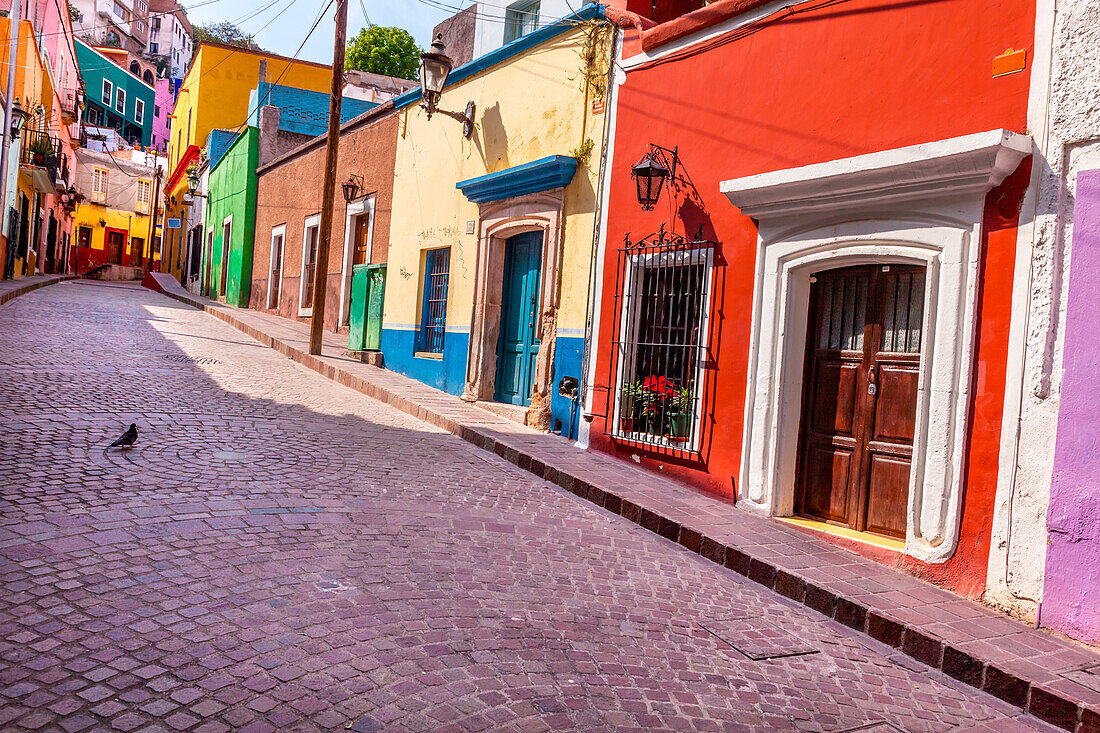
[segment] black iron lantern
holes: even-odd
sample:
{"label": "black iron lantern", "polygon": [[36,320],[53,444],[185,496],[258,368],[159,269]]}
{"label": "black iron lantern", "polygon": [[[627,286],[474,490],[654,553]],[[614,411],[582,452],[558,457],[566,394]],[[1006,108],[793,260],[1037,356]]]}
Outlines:
{"label": "black iron lantern", "polygon": [[638,202],[644,210],[652,211],[658,200],[665,180],[669,175],[669,170],[659,162],[654,160],[652,156],[647,154],[632,169],[631,175],[635,179]]}
{"label": "black iron lantern", "polygon": [[190,193],[193,194],[198,190],[200,182],[200,178],[197,170],[193,169],[189,169],[187,176],[188,184]]}
{"label": "black iron lantern", "polygon": [[[678,159],[678,147],[670,150],[650,143],[650,150],[631,170],[631,177],[635,179],[637,191],[638,202],[644,210],[651,211],[659,199],[665,179],[670,179],[670,185],[675,186],[675,176]],[[671,159],[666,155],[671,153]]]}
{"label": "black iron lantern", "polygon": [[359,197],[360,192],[363,188],[363,184],[362,180],[358,175],[352,174],[347,181],[342,184],[342,192],[346,203],[349,203]]}
{"label": "black iron lantern", "polygon": [[448,76],[453,67],[453,60],[447,56],[445,46],[442,40],[442,34],[437,34],[428,52],[421,54],[420,77],[423,98],[430,115],[435,109],[439,101]]}
{"label": "black iron lantern", "polygon": [[14,98],[12,105],[11,126],[11,138],[18,137],[29,114],[24,110],[18,98]]}

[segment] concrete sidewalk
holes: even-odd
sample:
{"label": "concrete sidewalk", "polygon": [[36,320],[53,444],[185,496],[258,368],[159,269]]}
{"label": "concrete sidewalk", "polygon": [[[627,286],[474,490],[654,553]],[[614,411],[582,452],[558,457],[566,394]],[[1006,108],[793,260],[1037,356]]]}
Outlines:
{"label": "concrete sidewalk", "polygon": [[23,295],[36,289],[67,280],[74,279],[74,275],[35,275],[9,280],[0,280],[0,305],[16,297]]}
{"label": "concrete sidewalk", "polygon": [[342,356],[347,338],[326,332],[322,357],[308,355],[308,324],[254,311],[226,306],[190,294],[168,275],[150,275],[144,284],[177,300],[198,307],[322,375],[448,431],[657,534],[884,643],[967,684],[986,691],[1049,723],[1077,733],[1100,733],[1100,653],[1020,623],[997,612],[782,523],[749,513],[721,500],[603,454],[581,451],[560,437],[539,433],[403,376]]}

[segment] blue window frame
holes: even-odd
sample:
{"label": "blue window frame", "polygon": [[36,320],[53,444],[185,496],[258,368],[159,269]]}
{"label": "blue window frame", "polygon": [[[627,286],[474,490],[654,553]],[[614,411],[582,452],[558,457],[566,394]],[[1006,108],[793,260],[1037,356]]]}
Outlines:
{"label": "blue window frame", "polygon": [[450,247],[427,250],[425,257],[421,322],[417,342],[417,351],[438,354],[443,354],[446,318],[447,295],[449,271]]}

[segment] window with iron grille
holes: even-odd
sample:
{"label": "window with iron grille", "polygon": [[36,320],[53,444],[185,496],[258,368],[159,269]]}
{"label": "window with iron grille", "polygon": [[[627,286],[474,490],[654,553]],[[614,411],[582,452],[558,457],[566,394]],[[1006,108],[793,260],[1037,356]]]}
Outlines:
{"label": "window with iron grille", "polygon": [[668,235],[663,231],[634,243],[628,240],[619,252],[615,310],[617,339],[614,351],[612,403],[608,429],[613,437],[654,447],[662,452],[685,456],[699,453],[702,440],[705,370],[710,362],[708,358],[712,280],[713,242]]}
{"label": "window with iron grille", "polygon": [[450,247],[425,251],[421,321],[417,342],[416,351],[442,355],[445,336],[448,280],[449,274]]}

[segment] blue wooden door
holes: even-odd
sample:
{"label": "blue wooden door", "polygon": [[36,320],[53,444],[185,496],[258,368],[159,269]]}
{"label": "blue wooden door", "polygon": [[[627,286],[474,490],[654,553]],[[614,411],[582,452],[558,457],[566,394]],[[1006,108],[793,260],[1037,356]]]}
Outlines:
{"label": "blue wooden door", "polygon": [[533,373],[539,347],[536,331],[541,269],[542,232],[529,232],[506,239],[503,275],[503,285],[495,399],[500,402],[525,406],[530,403]]}

